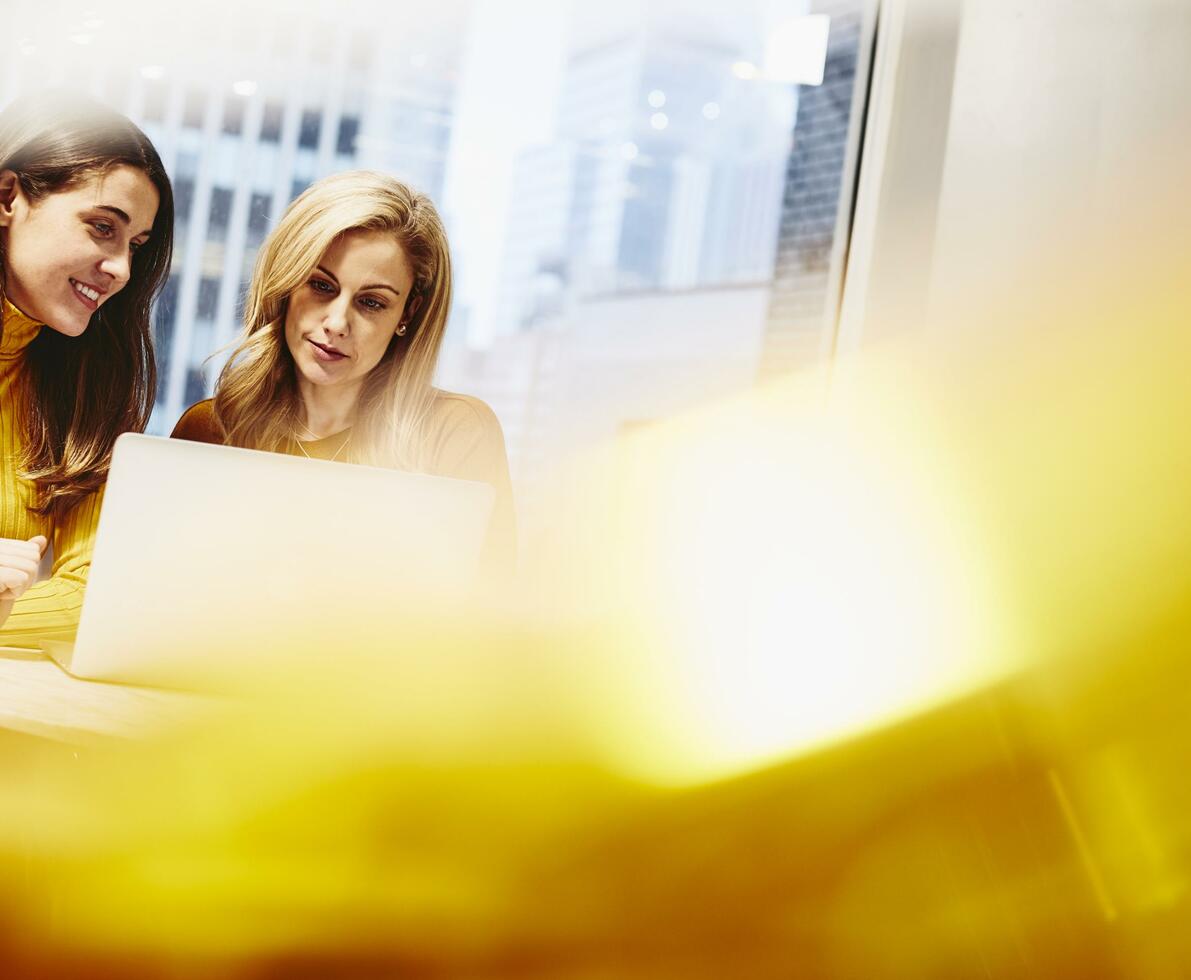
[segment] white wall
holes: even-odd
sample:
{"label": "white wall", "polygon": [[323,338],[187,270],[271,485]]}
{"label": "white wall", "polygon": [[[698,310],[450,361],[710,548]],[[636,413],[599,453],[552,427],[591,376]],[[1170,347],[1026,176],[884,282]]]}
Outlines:
{"label": "white wall", "polygon": [[891,0],[884,7],[841,336],[841,350],[925,328],[928,321],[947,329],[962,329],[962,304],[978,304],[982,289],[1011,289],[1018,280],[1040,278],[1069,259],[1072,250],[1091,240],[1119,240],[1125,249],[1139,213],[1161,193],[1170,233],[1183,226],[1189,212],[1184,172],[1174,164],[1187,156],[1191,125],[1191,4],[1174,0]]}

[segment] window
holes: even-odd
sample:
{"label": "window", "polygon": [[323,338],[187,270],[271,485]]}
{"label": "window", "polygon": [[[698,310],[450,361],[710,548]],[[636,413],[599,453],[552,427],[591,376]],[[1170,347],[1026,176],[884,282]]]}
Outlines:
{"label": "window", "polygon": [[191,177],[178,177],[173,183],[173,189],[175,209],[175,222],[180,226],[189,221],[195,192],[195,180]]}
{"label": "window", "polygon": [[260,141],[276,143],[280,141],[283,121],[283,107],[275,102],[267,102],[264,107],[262,117],[260,137]]}
{"label": "window", "polygon": [[211,277],[203,277],[199,283],[198,301],[196,315],[198,319],[211,321],[215,318],[219,297],[219,289],[220,283],[218,279]]}
{"label": "window", "polygon": [[182,123],[183,127],[191,129],[202,129],[204,124],[204,118],[207,96],[204,91],[193,89],[187,92],[184,101]]}
{"label": "window", "polygon": [[225,100],[222,124],[222,132],[231,135],[238,135],[242,132],[245,112],[245,99],[239,96],[232,96]]}
{"label": "window", "polygon": [[174,315],[177,305],[177,275],[172,275],[166,281],[152,311],[152,339],[157,360],[157,400],[161,401],[166,390],[167,366],[174,339]]}
{"label": "window", "polygon": [[345,115],[340,120],[336,144],[336,153],[343,155],[354,155],[356,151],[356,143],[361,121],[355,116]]}
{"label": "window", "polygon": [[249,207],[248,226],[248,239],[251,244],[258,244],[262,241],[267,233],[272,202],[271,195],[257,192],[252,194]]}
{"label": "window", "polygon": [[322,116],[319,111],[307,109],[303,111],[300,124],[298,145],[303,148],[312,149],[317,148],[321,129]]}
{"label": "window", "polygon": [[203,400],[207,397],[207,387],[200,368],[191,368],[187,373],[184,402],[188,406]]}
{"label": "window", "polygon": [[251,283],[250,278],[246,277],[241,279],[238,289],[235,307],[235,320],[238,325],[243,324],[247,298]]}
{"label": "window", "polygon": [[233,194],[232,190],[220,187],[213,187],[211,193],[207,238],[213,241],[222,241],[226,240],[231,210]]}

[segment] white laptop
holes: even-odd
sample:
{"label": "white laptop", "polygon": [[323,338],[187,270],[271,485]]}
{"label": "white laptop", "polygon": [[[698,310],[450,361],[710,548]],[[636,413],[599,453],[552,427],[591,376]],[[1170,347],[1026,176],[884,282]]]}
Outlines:
{"label": "white laptop", "polygon": [[91,679],[199,689],[251,672],[254,662],[283,663],[290,656],[333,658],[343,644],[400,648],[403,622],[432,606],[462,603],[475,583],[495,493],[487,484],[127,433],[116,441],[77,637],[73,644],[44,643],[45,650],[72,675]]}

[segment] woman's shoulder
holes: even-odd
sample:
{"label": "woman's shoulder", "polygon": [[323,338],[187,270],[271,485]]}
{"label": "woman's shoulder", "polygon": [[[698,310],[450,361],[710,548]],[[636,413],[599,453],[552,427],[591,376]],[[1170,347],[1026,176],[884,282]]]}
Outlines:
{"label": "woman's shoulder", "polygon": [[171,438],[176,438],[199,442],[220,444],[224,442],[222,430],[215,413],[213,399],[207,399],[194,404],[184,412],[171,433]]}
{"label": "woman's shoulder", "polygon": [[433,402],[430,415],[431,423],[435,428],[443,431],[472,430],[479,432],[500,432],[500,424],[493,410],[482,400],[473,396],[447,391],[435,388]]}
{"label": "woman's shoulder", "polygon": [[425,434],[432,464],[431,471],[446,476],[485,481],[498,485],[508,482],[508,467],[503,434],[500,423],[491,408],[482,400],[474,397],[436,389]]}

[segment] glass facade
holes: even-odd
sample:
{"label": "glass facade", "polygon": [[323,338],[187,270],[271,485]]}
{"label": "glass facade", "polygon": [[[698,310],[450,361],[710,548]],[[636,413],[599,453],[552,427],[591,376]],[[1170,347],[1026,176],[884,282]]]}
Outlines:
{"label": "glass facade", "polygon": [[[76,75],[54,82],[74,84],[131,116],[155,140],[175,184],[175,268],[153,315],[161,380],[150,431],[166,433],[188,404],[207,395],[238,329],[257,250],[287,204],[321,175],[361,166],[393,173],[432,195],[448,224],[457,279],[456,298],[440,368],[440,384],[487,399],[503,422],[515,479],[526,500],[540,467],[558,451],[753,383],[759,375],[811,363],[830,342],[837,235],[846,233],[852,175],[844,172],[853,100],[868,55],[860,50],[861,0],[804,0],[794,13],[829,13],[832,29],[823,86],[802,86],[765,80],[761,69],[772,5],[749,1],[730,12],[707,0],[637,8],[614,4],[604,10],[560,7],[552,22],[514,7],[497,16],[482,4],[448,0],[397,36],[358,27],[388,10],[374,0],[351,0],[352,18],[293,17],[266,6],[237,11],[236,37],[201,39],[215,21],[166,30],[143,64],[115,67],[77,47]],[[36,85],[37,78],[12,59],[0,73],[0,102]],[[683,336],[702,354],[697,364],[683,352]],[[525,46],[527,27],[539,41]]]}

